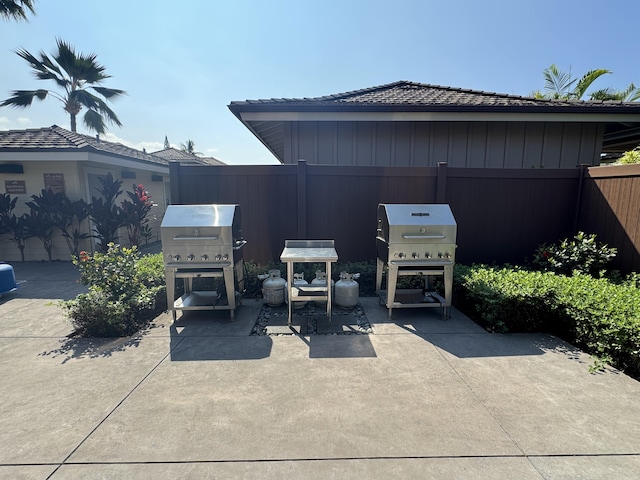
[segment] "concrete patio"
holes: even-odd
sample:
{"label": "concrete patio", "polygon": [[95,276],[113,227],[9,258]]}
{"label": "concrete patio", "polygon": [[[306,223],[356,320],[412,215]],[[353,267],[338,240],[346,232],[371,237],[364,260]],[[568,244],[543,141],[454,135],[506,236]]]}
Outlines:
{"label": "concrete patio", "polygon": [[250,336],[261,305],[259,300],[246,299],[231,323],[226,312],[188,312],[173,324],[169,314],[160,315],[149,329],[130,339],[69,339],[72,329],[57,302],[83,291],[73,264],[42,263],[13,264],[21,288],[0,298],[0,375],[2,379],[0,410],[0,479],[167,479],[186,478],[425,479],[640,479],[640,383],[614,370],[589,374],[590,357],[556,338],[541,334],[490,335],[454,308],[451,320],[443,321],[436,309],[395,310],[392,322],[375,298],[360,299],[374,333],[368,335],[348,334]]}

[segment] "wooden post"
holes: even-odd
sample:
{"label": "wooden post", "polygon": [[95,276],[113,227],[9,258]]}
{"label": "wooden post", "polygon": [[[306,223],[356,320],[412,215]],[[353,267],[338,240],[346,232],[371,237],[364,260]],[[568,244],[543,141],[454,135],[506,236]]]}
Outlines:
{"label": "wooden post", "polygon": [[170,182],[171,204],[183,204],[182,200],[180,196],[180,163],[176,161],[170,161],[169,164]]}
{"label": "wooden post", "polygon": [[307,239],[307,164],[306,160],[300,159],[298,160],[297,177],[297,233],[298,239]]}
{"label": "wooden post", "polygon": [[437,172],[436,195],[436,203],[442,204],[446,203],[446,194],[447,172],[447,162],[437,162]]}
{"label": "wooden post", "polygon": [[581,210],[582,202],[582,195],[586,173],[587,173],[589,165],[583,164],[578,165],[579,170],[577,195],[576,202],[574,219],[573,230],[573,234],[576,235],[579,229],[579,222]]}

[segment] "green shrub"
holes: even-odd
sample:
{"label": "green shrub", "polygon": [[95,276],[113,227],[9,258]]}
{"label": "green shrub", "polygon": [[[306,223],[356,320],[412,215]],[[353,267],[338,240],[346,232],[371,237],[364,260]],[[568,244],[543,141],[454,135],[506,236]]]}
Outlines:
{"label": "green shrub", "polygon": [[480,266],[460,266],[455,269],[456,304],[460,303],[475,318],[490,331],[511,332],[531,332],[542,331],[554,334],[636,377],[640,376],[640,292],[634,279],[620,284],[615,284],[604,278],[594,278],[588,275],[578,273],[570,277],[549,272],[528,271],[522,268]]}
{"label": "green shrub", "polygon": [[89,287],[88,293],[80,295],[74,299],[63,303],[68,315],[77,331],[80,335],[109,337],[130,335],[134,333],[166,308],[166,290],[164,278],[164,268],[161,254],[149,255],[140,257],[136,247],[128,248],[109,243],[106,253],[97,253],[93,256],[83,251],[73,261],[80,271],[80,282]]}
{"label": "green shrub", "polygon": [[607,266],[616,255],[617,249],[609,247],[596,241],[596,234],[588,235],[580,231],[573,239],[565,239],[556,245],[541,245],[534,254],[534,264],[541,270],[570,275],[575,271],[597,277],[602,276],[606,271]]}

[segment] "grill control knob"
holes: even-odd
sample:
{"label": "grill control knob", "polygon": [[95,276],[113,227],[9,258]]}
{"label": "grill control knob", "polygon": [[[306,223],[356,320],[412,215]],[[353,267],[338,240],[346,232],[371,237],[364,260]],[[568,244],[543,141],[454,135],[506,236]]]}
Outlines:
{"label": "grill control knob", "polygon": [[187,256],[187,260],[189,261],[193,261],[195,258],[196,257],[192,254],[190,254]]}
{"label": "grill control knob", "polygon": [[443,255],[440,251],[438,254],[438,258],[442,259],[443,257]]}
{"label": "grill control knob", "polygon": [[208,256],[207,254],[203,254],[201,257],[202,262],[203,261],[207,261],[209,257]]}
{"label": "grill control knob", "polygon": [[449,252],[445,252],[445,258],[449,259],[451,258],[451,254]]}
{"label": "grill control knob", "polygon": [[220,261],[222,257],[220,254],[218,254],[215,256],[215,260],[217,261]]}
{"label": "grill control knob", "polygon": [[400,258],[404,258],[406,256],[405,253],[401,252],[399,254],[398,252],[398,257]]}
{"label": "grill control knob", "polygon": [[175,256],[173,257],[175,261],[180,261],[181,256],[179,254],[175,254],[177,255],[173,255]]}
{"label": "grill control knob", "polygon": [[431,258],[431,254],[429,252],[425,252],[425,257],[426,259],[430,259]]}
{"label": "grill control knob", "polygon": [[417,259],[415,258],[419,258],[419,254],[415,252],[412,253],[412,258]]}
{"label": "grill control knob", "polygon": [[224,261],[227,261],[229,259],[229,255],[228,254],[224,254],[222,257],[223,262]]}

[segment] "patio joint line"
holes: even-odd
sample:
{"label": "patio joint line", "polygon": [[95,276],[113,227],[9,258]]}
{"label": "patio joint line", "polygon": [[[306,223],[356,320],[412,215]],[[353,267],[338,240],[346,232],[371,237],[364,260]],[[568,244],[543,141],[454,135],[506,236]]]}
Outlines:
{"label": "patio joint line", "polygon": [[[612,453],[597,453],[593,454],[584,453],[580,454],[521,454],[454,455],[421,455],[399,456],[378,456],[344,457],[306,458],[305,457],[291,458],[247,459],[188,460],[177,460],[121,461],[103,461],[65,462],[64,466],[107,465],[156,465],[209,464],[238,463],[273,463],[306,462],[346,461],[369,460],[407,460],[474,459],[506,459],[551,458],[595,458],[618,457],[640,457],[640,453],[626,453],[622,454]],[[56,465],[55,464],[19,464],[23,466],[43,466]],[[1,466],[16,466],[14,465],[0,465]]]}
{"label": "patio joint line", "polygon": [[120,407],[161,364],[170,356],[173,349],[177,347],[185,339],[181,339],[175,346],[171,347],[167,353],[147,372],[139,382],[135,384],[131,390],[125,395],[103,419],[99,421],[97,425],[88,433],[58,465],[50,475],[45,479],[48,480],[59,470],[61,466],[66,465],[69,458],[76,453],[79,448],[109,419],[116,410]]}
{"label": "patio joint line", "polygon": [[455,367],[444,355],[441,348],[437,347],[430,338],[430,335],[437,335],[435,334],[424,334],[424,336],[436,349],[441,358],[445,361],[457,376],[483,408],[490,416],[516,448],[521,452],[524,457],[528,456],[495,416],[487,406],[480,398],[475,391],[466,381],[460,373]]}

